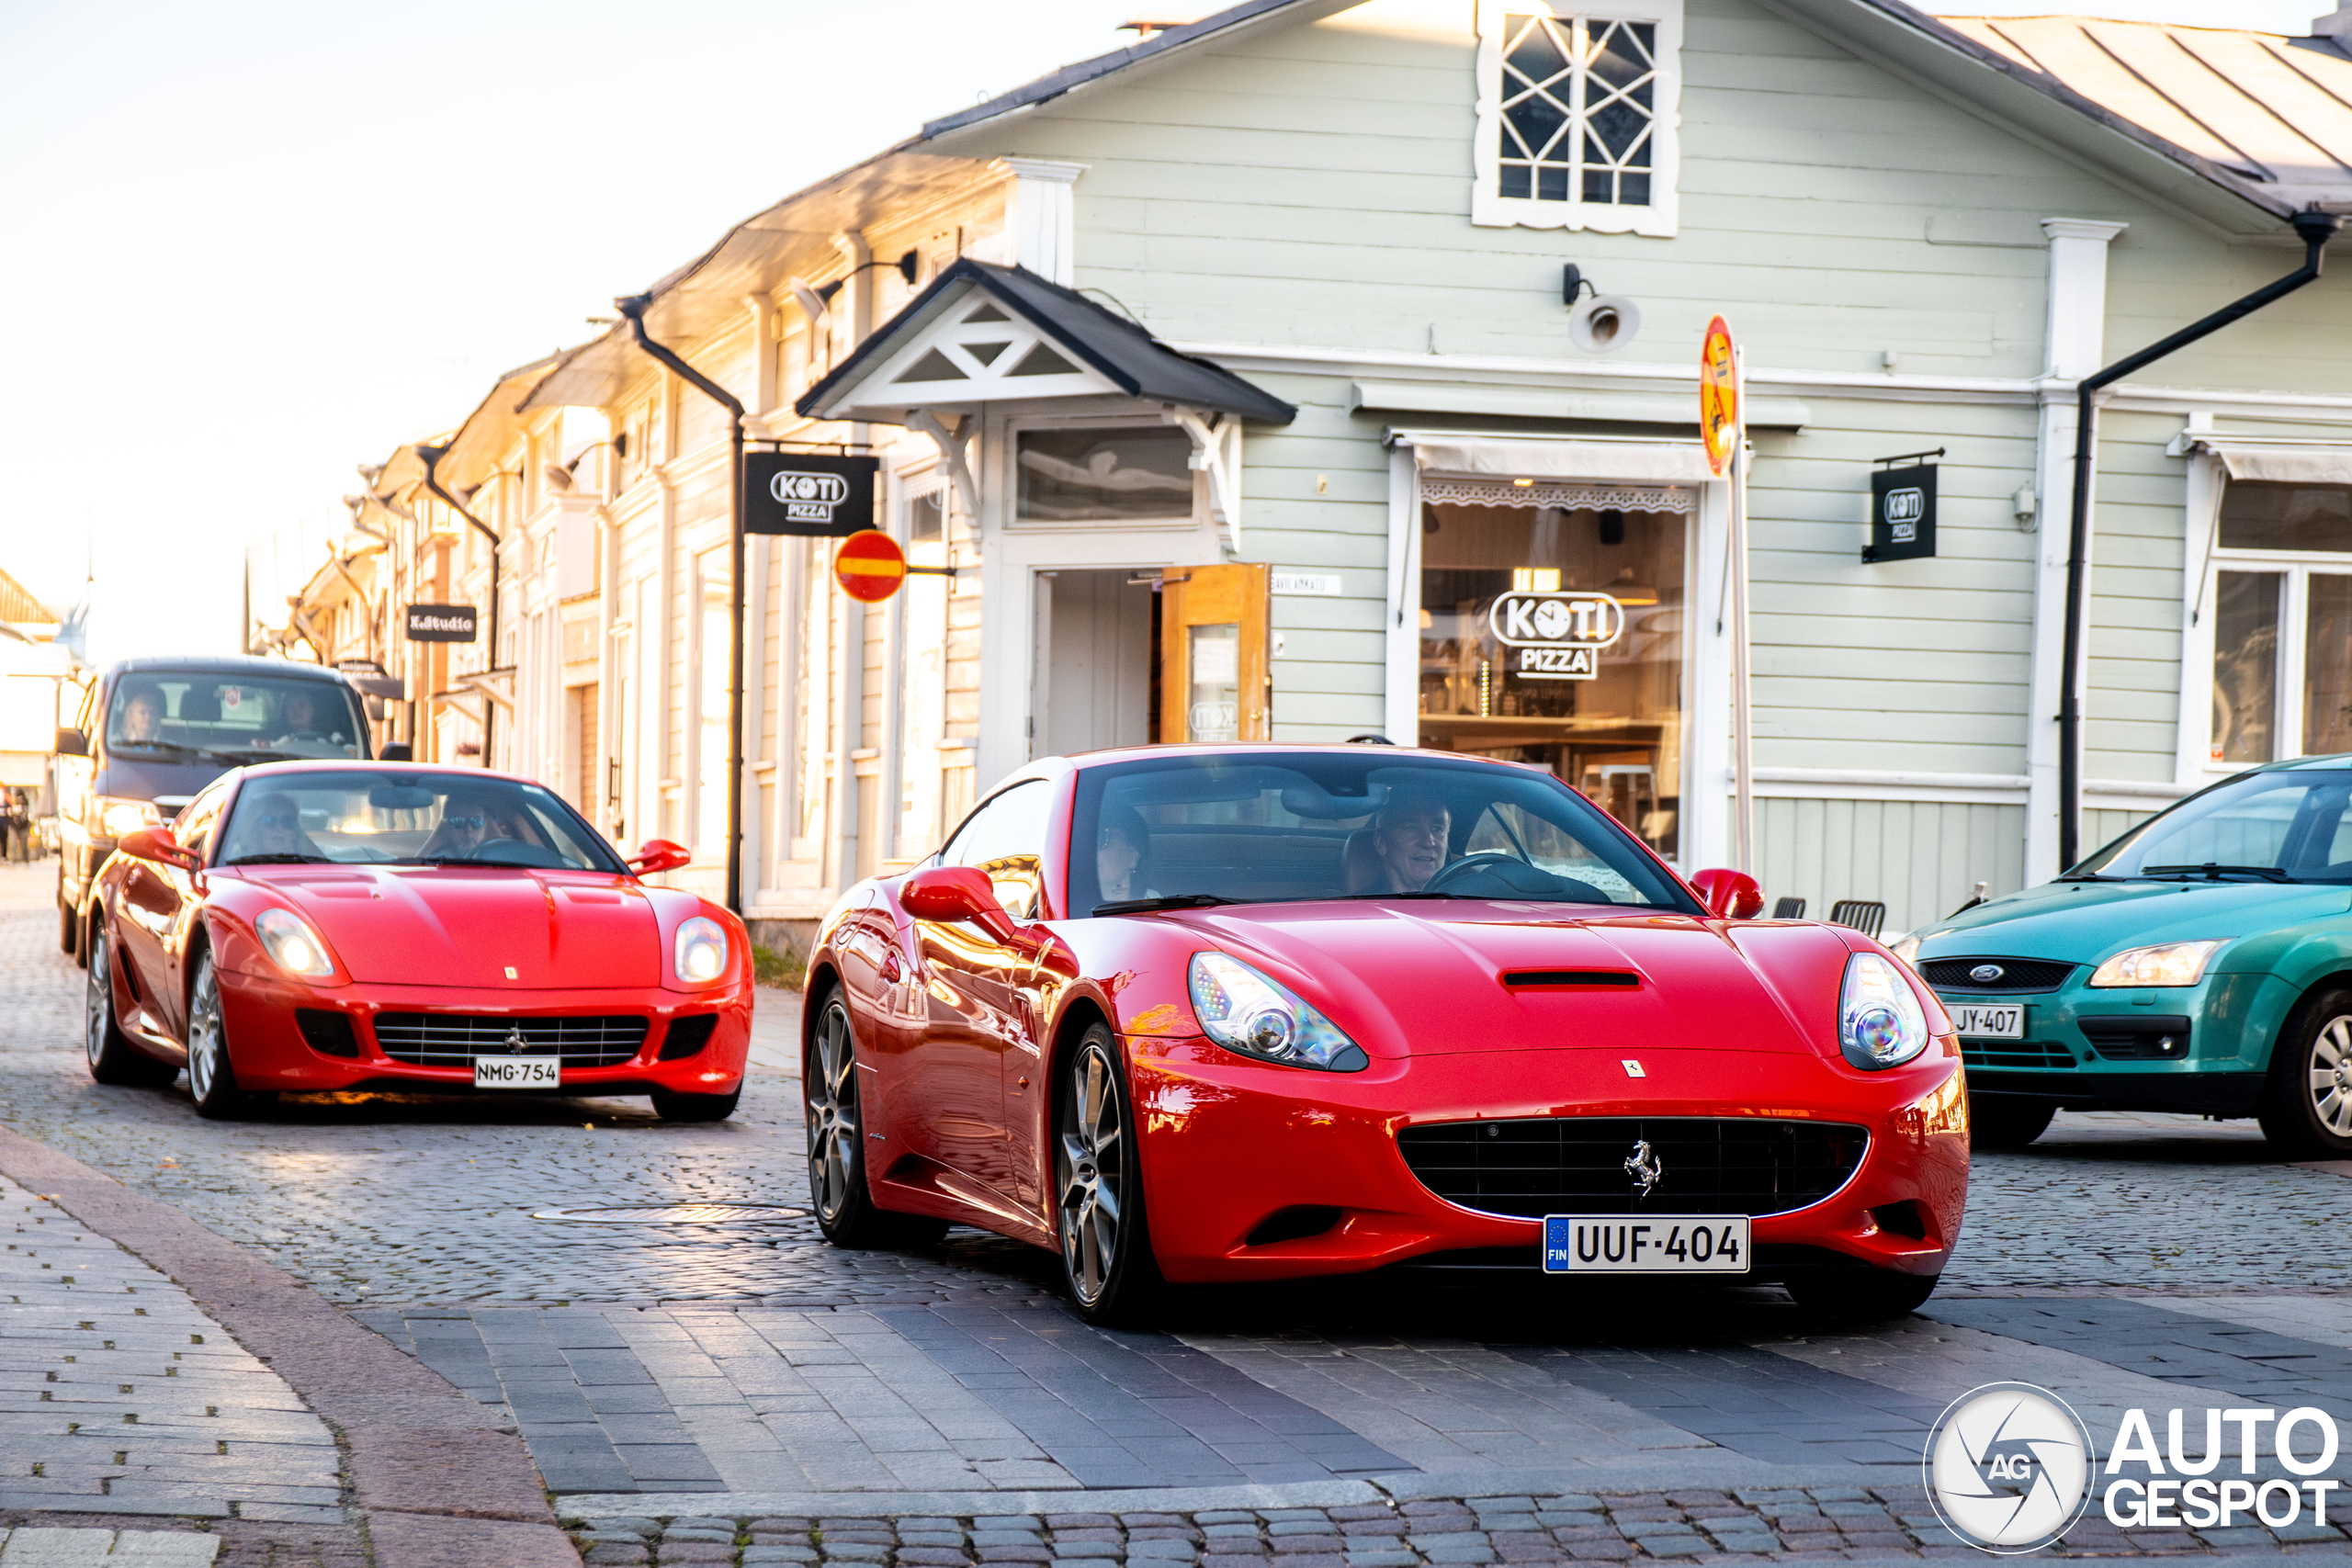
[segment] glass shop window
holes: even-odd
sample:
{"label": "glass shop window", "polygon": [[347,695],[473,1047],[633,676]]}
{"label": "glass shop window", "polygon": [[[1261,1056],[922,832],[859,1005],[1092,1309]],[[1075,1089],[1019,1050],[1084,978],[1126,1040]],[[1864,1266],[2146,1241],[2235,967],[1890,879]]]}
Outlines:
{"label": "glass shop window", "polygon": [[1193,485],[1191,439],[1179,428],[1141,426],[1125,428],[1023,431],[1017,436],[1017,519],[1026,522],[1158,520],[1188,517],[1193,513]]}
{"label": "glass shop window", "polygon": [[[1656,492],[1633,492],[1634,506],[1612,506],[1589,492],[1552,505],[1446,500],[1425,503],[1423,516],[1419,710],[1422,745],[1545,766],[1670,859],[1678,853],[1683,737],[1683,604],[1687,523],[1680,512],[1640,508]],[[1443,489],[1473,497],[1484,487],[1453,484]]]}
{"label": "glass shop window", "polygon": [[2352,487],[2232,480],[2223,493],[2215,542],[2215,572],[2211,592],[2214,641],[2209,762],[2219,765],[2247,765],[2295,756],[2352,752]]}

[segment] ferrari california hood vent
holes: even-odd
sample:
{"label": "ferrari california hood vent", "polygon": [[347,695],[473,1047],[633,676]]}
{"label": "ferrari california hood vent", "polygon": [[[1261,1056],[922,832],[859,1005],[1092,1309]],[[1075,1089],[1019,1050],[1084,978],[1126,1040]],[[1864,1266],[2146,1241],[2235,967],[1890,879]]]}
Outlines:
{"label": "ferrari california hood vent", "polygon": [[1503,985],[1511,990],[1606,989],[1637,988],[1642,985],[1641,976],[1630,971],[1574,969],[1532,970],[1506,971],[1501,977]]}

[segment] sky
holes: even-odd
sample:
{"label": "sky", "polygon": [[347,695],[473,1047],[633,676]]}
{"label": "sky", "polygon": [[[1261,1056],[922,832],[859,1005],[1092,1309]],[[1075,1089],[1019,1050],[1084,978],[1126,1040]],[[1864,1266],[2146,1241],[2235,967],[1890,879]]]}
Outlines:
{"label": "sky", "polygon": [[[501,372],[595,333],[586,320],[702,252],[737,220],[912,132],[923,120],[1129,40],[1119,21],[1205,9],[1137,0],[764,0],[408,1],[395,7],[218,0],[209,5],[0,0],[0,296],[9,302],[7,372],[0,380],[0,565],[60,610],[92,593],[91,657],[235,649],[243,559],[253,551],[258,606],[315,570],[360,483],[354,468],[461,420]],[[2109,0],[2094,14],[2301,33],[2320,6],[2312,0]],[[2043,0],[1947,0],[1931,10],[2020,16],[2065,9]]]}

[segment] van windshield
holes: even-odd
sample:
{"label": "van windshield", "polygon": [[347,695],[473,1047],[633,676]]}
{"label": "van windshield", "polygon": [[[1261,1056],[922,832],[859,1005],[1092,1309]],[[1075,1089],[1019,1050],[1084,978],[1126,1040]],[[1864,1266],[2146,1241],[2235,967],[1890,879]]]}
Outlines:
{"label": "van windshield", "polygon": [[235,764],[299,758],[357,759],[365,756],[365,723],[353,690],[330,680],[155,671],[126,677],[117,685],[109,699],[106,739],[108,751],[127,755],[202,759]]}
{"label": "van windshield", "polygon": [[1070,908],[1120,912],[1116,906],[1350,898],[1464,898],[1630,906],[1699,915],[1701,908],[1626,832],[1580,795],[1547,773],[1495,764],[1386,757],[1364,754],[1252,752],[1245,756],[1199,756],[1103,765],[1081,770],[1071,827]]}

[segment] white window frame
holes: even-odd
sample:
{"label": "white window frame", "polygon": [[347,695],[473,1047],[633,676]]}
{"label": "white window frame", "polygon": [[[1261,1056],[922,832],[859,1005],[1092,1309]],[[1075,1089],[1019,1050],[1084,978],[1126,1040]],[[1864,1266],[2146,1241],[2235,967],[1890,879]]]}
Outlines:
{"label": "white window frame", "polygon": [[[2193,790],[2267,761],[2286,761],[2310,754],[2303,750],[2305,704],[2303,682],[2307,636],[2309,584],[2313,576],[2352,576],[2352,552],[2279,551],[2228,547],[2219,541],[2220,513],[2228,480],[2219,458],[2201,454],[2193,458],[2188,484],[2192,569],[2184,572],[2184,659],[2176,782]],[[2278,647],[2274,670],[2273,757],[2253,761],[2213,761],[2212,691],[2219,574],[2224,571],[2278,573],[2281,578]]]}
{"label": "white window frame", "polygon": [[[1679,229],[1679,132],[1683,0],[1477,0],[1478,29],[1476,127],[1474,138],[1472,220],[1476,226],[1581,230],[1671,238]],[[1502,61],[1507,16],[1548,8],[1556,17],[1649,23],[1656,28],[1651,204],[1644,207],[1585,202],[1578,186],[1566,202],[1506,197],[1499,194]]]}

